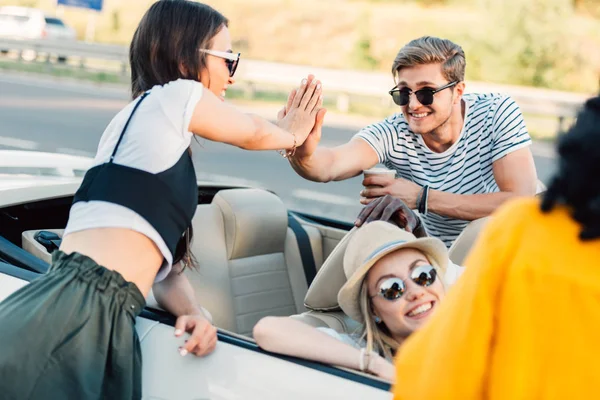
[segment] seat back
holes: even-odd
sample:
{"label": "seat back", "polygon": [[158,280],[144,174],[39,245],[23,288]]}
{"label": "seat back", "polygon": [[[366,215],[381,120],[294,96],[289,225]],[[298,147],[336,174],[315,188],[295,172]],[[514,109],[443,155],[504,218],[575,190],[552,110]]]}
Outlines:
{"label": "seat back", "polygon": [[[233,189],[220,191],[210,205],[199,205],[193,221],[194,233],[192,251],[199,264],[198,271],[189,269],[185,272],[193,286],[199,301],[212,315],[214,324],[224,329],[249,336],[256,322],[264,316],[288,316],[305,311],[303,303],[307,288],[302,262],[294,234],[288,227],[287,211],[280,199],[272,193],[257,189]],[[318,230],[307,227],[307,232],[310,238],[317,268],[322,264],[322,250]]]}
{"label": "seat back", "polygon": [[536,195],[540,195],[544,193],[547,189],[547,187],[542,181],[538,179],[536,183]]}
{"label": "seat back", "polygon": [[[306,311],[304,300],[308,287],[296,237],[292,229],[288,227],[288,214],[281,200],[273,194],[263,190],[253,189],[232,189],[219,192],[210,204],[199,205],[193,220],[194,236],[192,243],[192,252],[200,265],[197,270],[188,268],[185,272],[191,283],[199,303],[216,326],[237,333],[250,335],[254,325],[261,317],[269,315],[293,315]],[[339,233],[334,229],[327,231],[327,241],[322,236],[322,226],[299,220],[308,235],[317,271],[322,267],[325,249],[332,248]],[[23,249],[50,264],[51,256],[33,237],[39,230],[23,232]],[[155,308],[160,308],[150,291],[146,305]],[[57,233],[62,237],[62,229],[46,229]]]}
{"label": "seat back", "polygon": [[485,217],[470,222],[453,243],[449,250],[449,259],[455,264],[462,266],[468,253],[471,249],[483,228],[488,221],[490,217]]}
{"label": "seat back", "polygon": [[353,334],[357,332],[361,328],[361,324],[353,320],[341,311],[330,311],[326,312],[312,311],[313,310],[291,316],[292,318],[317,328],[321,327],[330,328],[340,333]]}
{"label": "seat back", "polygon": [[308,291],[304,300],[305,306],[310,310],[308,311],[291,317],[314,327],[324,327],[333,329],[339,333],[354,334],[360,329],[361,324],[353,320],[340,309],[337,298],[337,294],[346,281],[346,277],[343,268],[343,259],[348,243],[358,228],[352,228],[343,238],[334,249],[322,265]]}
{"label": "seat back", "polygon": [[[449,250],[449,257],[452,262],[458,265],[463,265],[467,255],[471,249],[485,225],[489,220],[490,216],[482,218],[470,222],[456,239]],[[547,189],[546,185],[539,179],[536,182],[536,197],[542,197]]]}

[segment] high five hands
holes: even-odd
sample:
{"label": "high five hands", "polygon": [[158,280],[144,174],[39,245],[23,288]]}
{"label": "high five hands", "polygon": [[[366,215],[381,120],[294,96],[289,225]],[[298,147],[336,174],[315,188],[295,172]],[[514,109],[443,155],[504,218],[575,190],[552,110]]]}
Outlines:
{"label": "high five hands", "polygon": [[314,153],[321,138],[323,122],[327,110],[322,107],[323,101],[321,84],[313,75],[309,75],[302,82],[300,87],[291,91],[286,104],[279,112],[277,116],[278,121],[283,120],[293,109],[298,107],[299,99],[312,89],[319,87],[319,99],[315,109],[316,116],[314,123],[307,137],[297,149],[295,154],[295,158],[300,158],[309,157]]}

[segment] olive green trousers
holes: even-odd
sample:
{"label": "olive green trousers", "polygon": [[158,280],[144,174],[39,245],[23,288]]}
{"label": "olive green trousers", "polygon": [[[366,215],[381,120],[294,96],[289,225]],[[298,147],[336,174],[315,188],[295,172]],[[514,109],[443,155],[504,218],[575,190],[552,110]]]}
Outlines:
{"label": "olive green trousers", "polygon": [[125,281],[119,273],[100,266],[90,258],[79,253],[65,254],[56,250],[50,271],[9,296],[0,305],[0,398],[6,400],[45,399],[141,399],[141,352],[139,340],[135,328],[135,319],[145,305],[145,299],[135,284]]}

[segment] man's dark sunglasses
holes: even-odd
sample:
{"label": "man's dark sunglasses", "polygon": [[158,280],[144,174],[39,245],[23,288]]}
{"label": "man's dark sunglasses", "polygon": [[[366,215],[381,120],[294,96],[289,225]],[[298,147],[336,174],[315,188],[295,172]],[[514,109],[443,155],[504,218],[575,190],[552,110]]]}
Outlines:
{"label": "man's dark sunglasses", "polygon": [[[387,279],[380,284],[378,293],[370,297],[380,296],[387,300],[391,301],[399,299],[406,291],[406,285],[403,279],[394,277]],[[428,265],[422,265],[413,269],[410,275],[410,279],[418,285],[424,287],[430,286],[436,281],[437,273],[436,269],[432,266]]]}
{"label": "man's dark sunglasses", "polygon": [[454,86],[460,82],[454,81],[436,89],[430,88],[425,88],[418,90],[414,92],[407,88],[401,88],[403,89],[395,88],[388,92],[392,96],[394,103],[400,106],[406,106],[409,102],[410,94],[414,94],[421,105],[428,106],[433,103],[435,94],[443,90]]}

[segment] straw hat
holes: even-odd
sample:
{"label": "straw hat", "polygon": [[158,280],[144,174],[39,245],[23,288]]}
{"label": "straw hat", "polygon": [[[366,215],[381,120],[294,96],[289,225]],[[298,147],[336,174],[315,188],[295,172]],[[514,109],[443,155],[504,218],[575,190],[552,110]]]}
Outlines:
{"label": "straw hat", "polygon": [[410,248],[420,250],[437,270],[440,277],[445,275],[449,259],[447,249],[442,241],[433,237],[417,238],[412,234],[385,221],[374,221],[357,230],[348,244],[344,257],[343,267],[347,280],[338,293],[338,302],[343,311],[350,317],[356,321],[363,322],[359,299],[362,284],[367,273],[376,262],[386,255],[403,248]]}

